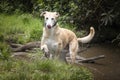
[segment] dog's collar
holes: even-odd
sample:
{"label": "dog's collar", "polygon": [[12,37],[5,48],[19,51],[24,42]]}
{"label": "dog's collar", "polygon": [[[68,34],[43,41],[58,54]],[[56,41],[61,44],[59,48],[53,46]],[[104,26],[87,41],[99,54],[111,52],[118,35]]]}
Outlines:
{"label": "dog's collar", "polygon": [[56,21],[52,27],[55,27],[57,25],[57,21]]}

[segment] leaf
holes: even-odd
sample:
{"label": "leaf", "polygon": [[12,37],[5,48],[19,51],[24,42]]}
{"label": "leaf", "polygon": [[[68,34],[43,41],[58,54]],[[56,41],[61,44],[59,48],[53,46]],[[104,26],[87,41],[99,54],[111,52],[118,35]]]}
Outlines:
{"label": "leaf", "polygon": [[108,14],[106,13],[102,13],[101,16],[106,16]]}
{"label": "leaf", "polygon": [[109,18],[105,17],[105,22],[104,20],[105,27],[108,23],[108,19]]}

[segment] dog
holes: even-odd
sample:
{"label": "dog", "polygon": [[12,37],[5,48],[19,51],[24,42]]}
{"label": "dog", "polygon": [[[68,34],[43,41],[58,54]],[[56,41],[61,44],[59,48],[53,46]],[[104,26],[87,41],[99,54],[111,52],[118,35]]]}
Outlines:
{"label": "dog", "polygon": [[66,61],[66,55],[61,53],[61,52],[68,44],[69,48],[69,52],[72,64],[73,63],[75,63],[76,55],[78,50],[79,44],[78,46],[78,42],[85,43],[87,43],[93,39],[95,32],[94,28],[92,27],[90,28],[90,32],[88,36],[81,38],[77,38],[75,34],[75,33],[70,30],[63,28],[59,27],[57,19],[59,18],[60,14],[57,12],[51,12],[46,11],[42,12],[40,16],[44,16],[44,23],[43,32],[41,40],[41,50],[45,51],[44,52],[52,54],[52,57],[57,56],[62,60]]}

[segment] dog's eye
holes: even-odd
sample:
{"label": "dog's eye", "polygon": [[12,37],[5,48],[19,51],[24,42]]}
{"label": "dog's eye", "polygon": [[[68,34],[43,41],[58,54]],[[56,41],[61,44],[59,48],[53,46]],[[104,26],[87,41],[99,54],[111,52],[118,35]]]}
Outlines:
{"label": "dog's eye", "polygon": [[54,20],[54,18],[51,18],[51,20]]}
{"label": "dog's eye", "polygon": [[48,17],[46,17],[46,20],[48,20]]}

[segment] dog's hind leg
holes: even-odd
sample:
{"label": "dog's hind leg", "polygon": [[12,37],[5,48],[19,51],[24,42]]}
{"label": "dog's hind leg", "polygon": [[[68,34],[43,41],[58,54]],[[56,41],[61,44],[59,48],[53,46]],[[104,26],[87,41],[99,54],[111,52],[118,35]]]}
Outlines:
{"label": "dog's hind leg", "polygon": [[70,42],[69,47],[69,51],[72,64],[73,63],[75,63],[76,56],[78,49],[78,41],[75,39],[74,39]]}

